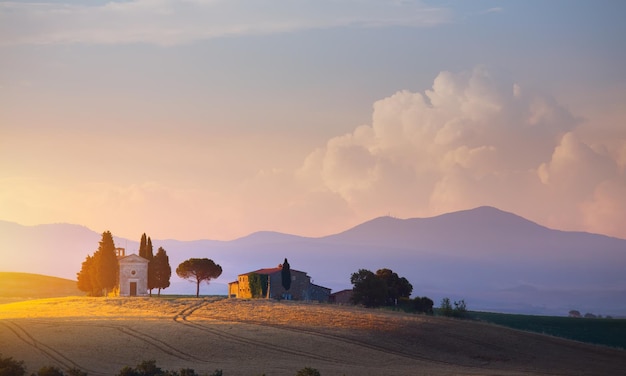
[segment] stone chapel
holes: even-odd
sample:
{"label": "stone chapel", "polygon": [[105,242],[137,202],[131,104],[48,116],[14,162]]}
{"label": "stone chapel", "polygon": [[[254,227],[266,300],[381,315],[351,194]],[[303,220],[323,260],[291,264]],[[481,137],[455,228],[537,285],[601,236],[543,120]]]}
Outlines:
{"label": "stone chapel", "polygon": [[125,248],[116,248],[116,252],[119,265],[119,296],[148,296],[148,260],[136,254],[125,255]]}

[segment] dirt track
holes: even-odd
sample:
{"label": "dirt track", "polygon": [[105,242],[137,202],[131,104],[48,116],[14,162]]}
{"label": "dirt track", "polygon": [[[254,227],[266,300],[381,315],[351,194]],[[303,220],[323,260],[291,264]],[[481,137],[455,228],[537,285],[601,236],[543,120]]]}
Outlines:
{"label": "dirt track", "polygon": [[173,370],[190,367],[202,374],[221,368],[225,375],[292,375],[305,366],[317,368],[324,375],[544,375],[603,375],[622,374],[626,368],[626,351],[611,349],[507,329],[487,324],[346,307],[288,302],[200,299],[157,300],[140,298],[128,299],[62,298],[0,305],[0,353],[24,360],[31,373],[43,365],[56,365],[64,369],[75,367],[85,370],[91,375],[113,375],[125,365],[135,365],[143,360],[155,359],[161,368]]}

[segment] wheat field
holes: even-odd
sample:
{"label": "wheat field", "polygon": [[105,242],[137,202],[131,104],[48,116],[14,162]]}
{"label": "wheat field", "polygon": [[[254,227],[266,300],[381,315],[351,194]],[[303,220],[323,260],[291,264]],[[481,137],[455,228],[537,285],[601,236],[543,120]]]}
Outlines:
{"label": "wheat field", "polygon": [[93,375],[114,375],[124,366],[133,366],[144,360],[156,359],[158,367],[171,370],[190,367],[202,374],[221,369],[225,376],[248,375],[294,375],[301,367],[317,368],[323,376],[340,375],[601,375],[623,374],[626,367],[626,351],[585,344],[537,334],[522,332],[483,323],[327,304],[210,298],[106,298],[64,297],[0,304],[0,354],[24,361],[30,373],[45,365],[54,365],[63,369],[79,368]]}

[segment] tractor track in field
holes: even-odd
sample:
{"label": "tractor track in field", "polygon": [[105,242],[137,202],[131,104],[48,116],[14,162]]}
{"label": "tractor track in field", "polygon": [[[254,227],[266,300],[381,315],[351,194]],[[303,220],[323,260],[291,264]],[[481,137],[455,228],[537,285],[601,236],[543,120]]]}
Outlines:
{"label": "tractor track in field", "polygon": [[173,318],[175,322],[179,323],[213,335],[224,340],[247,346],[261,346],[265,349],[273,350],[277,352],[293,355],[316,360],[344,365],[346,363],[345,359],[337,359],[329,357],[321,356],[317,354],[309,352],[296,350],[264,341],[260,341],[237,335],[213,328],[197,323],[189,321],[188,318],[193,312],[209,303],[208,301],[204,301],[189,307],[185,308]]}
{"label": "tractor track in field", "polygon": [[129,336],[149,344],[168,355],[178,358],[182,360],[205,363],[208,363],[208,361],[189,353],[180,350],[164,341],[163,341],[145,333],[131,328],[127,326],[110,326],[113,328]]}
{"label": "tractor track in field", "polygon": [[[90,323],[69,323],[67,324],[73,326],[106,328],[116,330],[128,336],[148,344],[166,354],[182,360],[195,362],[208,363],[208,361],[189,353],[182,351],[166,342],[144,332],[132,328],[127,325],[108,324]],[[41,323],[46,323],[46,321],[37,321]],[[47,323],[54,324],[51,321]]]}
{"label": "tractor track in field", "polygon": [[106,374],[82,366],[58,351],[47,345],[37,340],[20,325],[13,321],[0,321],[0,323],[10,330],[18,339],[37,350],[48,358],[60,365],[66,370],[73,368],[79,369],[93,375],[100,375],[105,376]]}
{"label": "tractor track in field", "polygon": [[[336,342],[344,343],[351,346],[355,346],[395,356],[406,358],[413,360],[431,362],[446,365],[459,366],[459,364],[442,360],[435,359],[424,355],[419,355],[412,353],[394,350],[388,348],[357,340],[335,335],[297,327],[274,324],[259,321],[245,320],[244,323],[248,324],[261,326],[288,331],[300,334],[305,334],[311,336],[321,337]],[[470,365],[467,367],[494,370],[492,368]]]}
{"label": "tractor track in field", "polygon": [[[487,370],[492,372],[501,370],[506,373],[507,369],[499,369],[496,367],[490,367],[482,365],[462,364],[454,362],[433,358],[423,354],[419,354],[391,349],[355,339],[348,338],[331,334],[298,327],[281,325],[258,321],[247,320],[242,322],[257,325],[286,330],[309,335],[322,337],[331,340],[339,342],[343,342],[352,346],[357,346],[401,357],[408,358],[413,360],[429,362],[450,366],[459,367],[465,367],[475,369]],[[456,334],[455,339],[461,339],[471,344],[501,349],[503,349],[495,345],[489,345],[472,339],[468,337],[461,337]],[[567,375],[562,373],[538,372],[535,370],[520,370],[521,373],[526,373],[534,375],[559,376]]]}
{"label": "tractor track in field", "polygon": [[[202,318],[213,321],[222,322],[243,323],[260,326],[289,331],[300,334],[320,337],[337,342],[344,343],[351,346],[355,346],[400,357],[418,361],[435,363],[448,366],[459,367],[465,367],[473,369],[486,370],[493,372],[502,371],[507,373],[507,369],[500,369],[483,365],[469,364],[461,364],[454,362],[433,358],[423,354],[418,354],[405,351],[394,350],[389,348],[358,340],[304,328],[270,323],[262,321],[250,320],[228,321],[206,317]],[[192,309],[190,313],[181,317],[187,324],[196,325],[201,329],[207,331],[217,332],[216,336],[223,332],[214,329],[210,329],[205,326],[195,323],[189,323],[186,318],[202,306],[197,306]],[[478,345],[495,349],[502,350],[500,346],[486,344],[468,337],[455,337],[473,345]],[[561,376],[566,375],[561,373],[541,372],[534,370],[520,370],[520,372],[535,375]],[[341,363],[345,364],[345,360]]]}

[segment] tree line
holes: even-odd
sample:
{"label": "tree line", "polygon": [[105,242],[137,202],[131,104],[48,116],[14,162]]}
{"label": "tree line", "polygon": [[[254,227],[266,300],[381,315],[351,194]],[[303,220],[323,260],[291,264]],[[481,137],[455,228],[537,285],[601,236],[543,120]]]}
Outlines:
{"label": "tree line", "polygon": [[[104,231],[98,249],[91,255],[87,255],[77,275],[77,287],[91,296],[107,296],[119,286],[119,263],[113,238],[111,231]],[[153,289],[158,289],[157,295],[160,296],[161,290],[170,286],[171,268],[166,250],[162,247],[158,248],[156,255],[154,255],[152,242],[151,238],[144,233],[140,238],[139,256],[148,260],[147,287],[151,297]],[[182,278],[194,281],[196,285],[196,296],[199,297],[199,287],[202,281],[207,282],[220,276],[223,268],[212,260],[205,258],[191,258],[180,264],[176,270],[177,275]]]}
{"label": "tree line", "polygon": [[[433,314],[433,301],[427,297],[410,298],[414,288],[407,279],[386,267],[375,272],[365,269],[360,269],[351,275],[350,280],[353,286],[351,300],[352,304],[361,304],[366,307],[398,307],[417,312]],[[119,285],[119,264],[116,253],[116,249],[111,231],[105,231],[95,253],[87,256],[77,277],[78,288],[91,296],[105,296]],[[162,290],[170,286],[171,269],[166,251],[160,246],[155,256],[151,238],[144,233],[141,237],[138,255],[149,261],[147,286],[151,297],[153,289],[158,289],[158,297]],[[196,297],[199,297],[199,289],[202,282],[208,283],[222,274],[222,267],[209,258],[191,258],[178,265],[175,273],[180,277],[196,283]],[[249,278],[250,290],[255,298],[267,296],[267,275],[250,274]],[[467,313],[465,301],[454,302],[454,308],[446,297],[442,302],[439,310],[442,315],[461,317]],[[291,280],[290,265],[285,257],[281,273],[281,284],[286,291],[290,290]]]}
{"label": "tree line", "polygon": [[[113,237],[110,231],[105,231],[99,244],[98,250],[95,251],[93,255],[88,255],[82,265],[81,269],[77,274],[77,287],[82,291],[86,292],[90,296],[106,296],[119,286],[119,264]],[[160,295],[161,290],[170,286],[171,269],[169,263],[169,258],[165,250],[160,246],[155,256],[153,253],[153,248],[151,238],[144,233],[141,238],[140,243],[139,255],[149,261],[148,266],[148,275],[147,286],[151,297],[153,289],[158,289],[158,294]]]}

